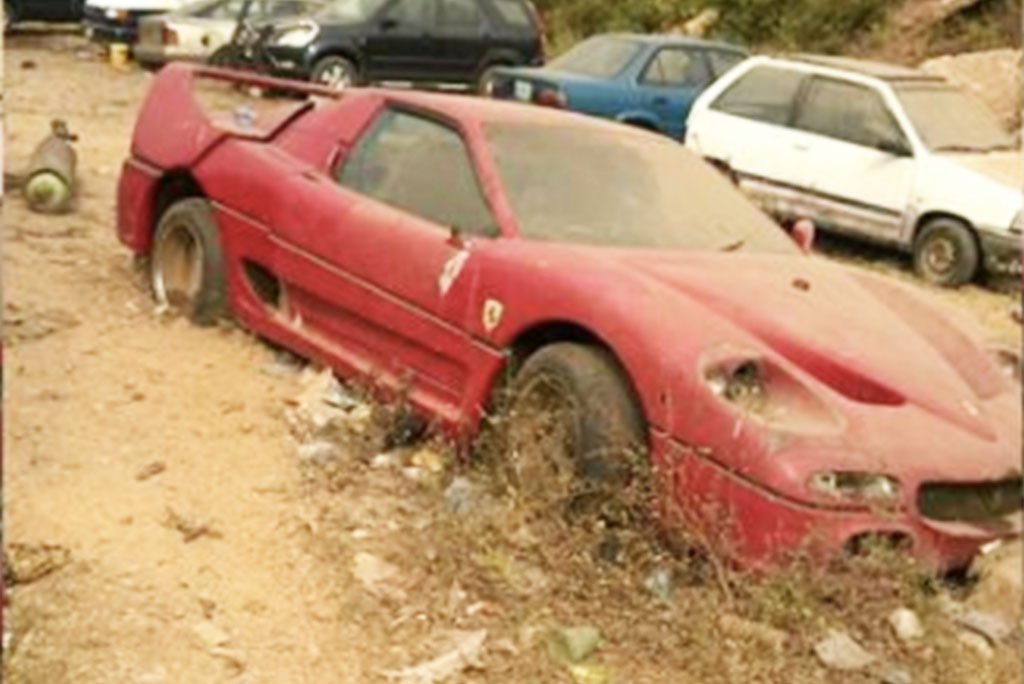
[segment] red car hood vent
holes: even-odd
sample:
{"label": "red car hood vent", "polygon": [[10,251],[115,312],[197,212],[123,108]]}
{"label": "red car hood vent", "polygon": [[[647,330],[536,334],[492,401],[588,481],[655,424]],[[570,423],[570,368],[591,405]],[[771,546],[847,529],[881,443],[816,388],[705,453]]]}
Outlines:
{"label": "red car hood vent", "polygon": [[1008,388],[986,356],[970,338],[897,286],[868,287],[853,273],[817,261],[769,255],[707,254],[662,259],[648,254],[630,264],[736,325],[846,398],[865,404],[896,406],[910,402],[986,440],[997,438],[980,401]]}

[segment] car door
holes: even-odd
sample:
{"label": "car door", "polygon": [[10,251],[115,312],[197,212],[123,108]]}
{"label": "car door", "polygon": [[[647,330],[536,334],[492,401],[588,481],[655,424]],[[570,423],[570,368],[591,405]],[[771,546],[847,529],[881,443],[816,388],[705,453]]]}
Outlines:
{"label": "car door", "polygon": [[402,110],[384,109],[331,179],[310,180],[290,223],[277,229],[280,242],[277,269],[288,293],[288,314],[296,327],[345,368],[373,379],[377,385],[406,393],[410,401],[434,415],[454,416],[472,369],[491,353],[464,332],[475,280],[474,242],[497,233],[496,223],[479,184],[466,143],[458,131],[440,121]]}
{"label": "car door", "polygon": [[641,108],[653,114],[659,122],[662,131],[679,140],[684,136],[686,117],[696,97],[712,80],[706,60],[701,50],[679,47],[663,47],[654,52],[638,78],[637,91]]}
{"label": "car door", "polygon": [[415,80],[430,71],[432,63],[436,60],[437,45],[434,31],[436,12],[436,0],[392,0],[378,15],[366,38],[365,50],[369,77],[373,80]]}
{"label": "car door", "polygon": [[815,76],[810,81],[797,109],[793,124],[801,133],[807,181],[808,203],[814,207],[813,217],[825,226],[853,232],[884,241],[899,240],[904,215],[911,198],[915,167],[911,145],[880,91],[866,84],[832,77]]}
{"label": "car door", "polygon": [[687,144],[707,158],[728,168],[735,177],[741,188],[751,196],[767,211],[781,217],[803,215],[806,209],[802,206],[803,186],[809,180],[805,167],[804,134],[792,126],[796,100],[809,76],[805,71],[769,65],[756,65],[741,75],[699,113],[699,121],[690,120]]}
{"label": "car door", "polygon": [[438,16],[436,30],[439,80],[458,82],[470,82],[474,80],[488,48],[488,40],[485,36],[490,30],[489,22],[482,9],[479,0],[438,0]]}

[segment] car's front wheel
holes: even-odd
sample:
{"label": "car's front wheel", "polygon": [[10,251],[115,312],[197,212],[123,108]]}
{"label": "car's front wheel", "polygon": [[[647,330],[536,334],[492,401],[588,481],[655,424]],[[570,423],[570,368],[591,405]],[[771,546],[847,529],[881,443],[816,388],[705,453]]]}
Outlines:
{"label": "car's front wheel", "polygon": [[914,244],[914,259],[915,269],[919,276],[930,283],[946,287],[957,287],[973,280],[979,268],[980,256],[978,244],[969,227],[957,219],[943,217],[930,220],[920,231]]}
{"label": "car's front wheel", "polygon": [[342,56],[332,55],[321,59],[315,64],[310,77],[312,82],[337,90],[343,90],[358,84],[359,76],[356,66],[349,60]]}
{"label": "car's front wheel", "polygon": [[510,487],[527,500],[566,517],[570,521],[589,526],[597,522],[601,528],[626,526],[647,513],[647,443],[644,419],[623,370],[608,352],[594,347],[572,343],[558,343],[545,347],[529,357],[510,383],[499,420],[500,452],[495,455]]}
{"label": "car's front wheel", "polygon": [[150,262],[150,277],[153,294],[159,306],[179,310],[198,325],[211,325],[227,313],[227,302],[223,252],[219,232],[210,203],[203,198],[187,198],[172,204],[160,218],[154,238]]}

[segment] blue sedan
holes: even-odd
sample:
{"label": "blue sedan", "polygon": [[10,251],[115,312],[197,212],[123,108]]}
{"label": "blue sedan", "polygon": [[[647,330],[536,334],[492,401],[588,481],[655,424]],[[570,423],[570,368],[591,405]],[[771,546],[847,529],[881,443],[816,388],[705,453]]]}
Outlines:
{"label": "blue sedan", "polygon": [[489,88],[492,97],[516,100],[571,110],[647,128],[681,140],[685,137],[685,123],[694,99],[712,82],[749,55],[743,49],[733,45],[677,36],[653,36],[626,34],[607,34],[590,38],[542,68],[501,68],[494,70]]}

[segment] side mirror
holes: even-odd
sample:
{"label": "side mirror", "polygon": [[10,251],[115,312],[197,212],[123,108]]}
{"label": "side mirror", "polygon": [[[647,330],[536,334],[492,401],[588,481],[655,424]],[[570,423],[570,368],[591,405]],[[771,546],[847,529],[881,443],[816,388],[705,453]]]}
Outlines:
{"label": "side mirror", "polygon": [[791,237],[801,250],[805,253],[811,253],[816,235],[816,226],[812,220],[805,218],[801,218],[794,223],[791,230]]}
{"label": "side mirror", "polygon": [[893,155],[899,157],[908,157],[912,156],[912,150],[906,140],[899,136],[894,136],[890,137],[884,137],[879,140],[876,146],[879,150]]}

